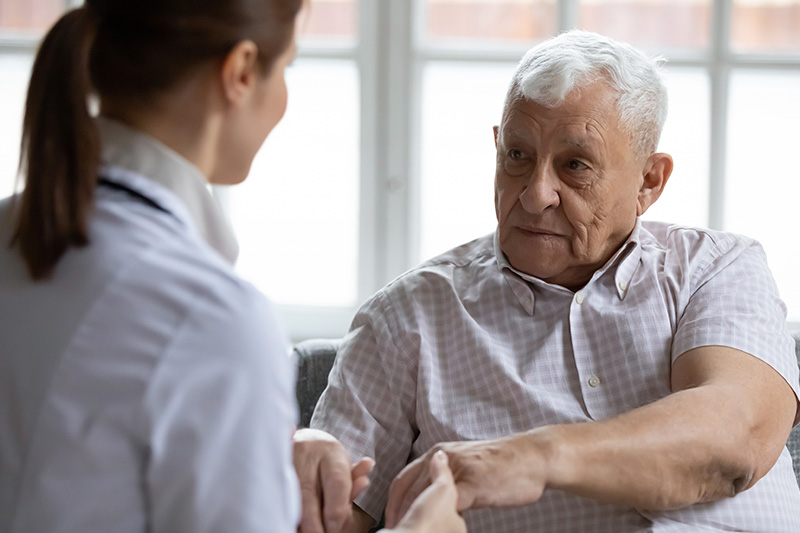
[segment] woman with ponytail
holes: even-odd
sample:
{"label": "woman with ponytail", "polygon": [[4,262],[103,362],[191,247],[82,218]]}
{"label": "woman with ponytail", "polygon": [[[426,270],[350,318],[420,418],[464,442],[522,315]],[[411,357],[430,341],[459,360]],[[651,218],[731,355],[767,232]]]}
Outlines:
{"label": "woman with ponytail", "polygon": [[[300,497],[292,461],[292,438],[296,412],[293,393],[294,369],[269,302],[232,271],[238,245],[207,189],[208,184],[235,184],[246,178],[255,153],[286,110],[284,71],[295,55],[294,27],[303,0],[87,0],[86,5],[65,14],[44,38],[34,64],[25,111],[20,169],[25,190],[0,206],[0,532],[128,532],[295,531],[300,517]],[[453,482],[445,465],[432,474],[443,479],[432,501],[445,501],[456,519]],[[370,463],[361,461],[353,472],[355,486],[364,486]],[[409,520],[424,520],[425,507]]]}

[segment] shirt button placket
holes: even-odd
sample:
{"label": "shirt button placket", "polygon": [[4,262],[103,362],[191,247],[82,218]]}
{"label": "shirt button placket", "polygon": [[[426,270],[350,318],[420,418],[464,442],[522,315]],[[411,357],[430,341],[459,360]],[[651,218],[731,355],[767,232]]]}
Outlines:
{"label": "shirt button placket", "polygon": [[602,416],[598,409],[602,410],[602,406],[597,404],[599,400],[597,390],[601,383],[600,379],[593,370],[596,363],[591,356],[592,347],[587,345],[584,336],[586,326],[584,322],[584,315],[591,310],[586,308],[588,295],[584,289],[573,294],[570,315],[570,320],[573,354],[577,368],[583,384],[583,398],[587,409],[592,419]]}

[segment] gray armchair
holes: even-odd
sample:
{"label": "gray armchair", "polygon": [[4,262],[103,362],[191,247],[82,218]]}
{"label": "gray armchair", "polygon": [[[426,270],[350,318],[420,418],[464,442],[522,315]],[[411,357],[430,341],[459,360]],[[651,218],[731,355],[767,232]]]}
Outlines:
{"label": "gray armchair", "polygon": [[[300,410],[300,427],[308,427],[315,406],[327,383],[328,375],[332,367],[340,341],[339,339],[315,339],[299,343],[294,348],[294,353],[298,366],[298,374],[296,394]],[[792,430],[787,445],[793,458],[793,465],[798,484],[800,484],[800,424]],[[794,337],[796,354],[800,365],[800,333],[796,333]]]}
{"label": "gray armchair", "polygon": [[316,404],[327,384],[328,376],[330,372],[340,343],[340,339],[310,339],[302,342],[294,346],[293,354],[296,360],[298,370],[297,374],[296,393],[299,408],[300,422],[300,427],[308,427]]}

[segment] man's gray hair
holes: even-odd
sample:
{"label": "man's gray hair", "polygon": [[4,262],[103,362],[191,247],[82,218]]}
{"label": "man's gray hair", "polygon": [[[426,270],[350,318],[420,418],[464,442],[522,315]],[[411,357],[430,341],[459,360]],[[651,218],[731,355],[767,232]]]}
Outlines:
{"label": "man's gray hair", "polygon": [[668,104],[667,92],[661,73],[665,60],[659,57],[651,58],[632,46],[591,32],[573,30],[559,35],[540,44],[528,51],[519,64],[512,80],[506,99],[506,108],[522,96],[550,108],[560,105],[571,92],[600,79],[606,80],[611,90],[617,93],[616,105],[621,124],[632,136],[639,153],[648,155],[656,150],[666,117]]}

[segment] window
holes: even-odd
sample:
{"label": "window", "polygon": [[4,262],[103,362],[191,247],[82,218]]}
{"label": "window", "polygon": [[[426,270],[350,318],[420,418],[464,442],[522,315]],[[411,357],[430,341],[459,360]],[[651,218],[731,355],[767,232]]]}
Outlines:
{"label": "window", "polygon": [[[794,244],[800,225],[797,203],[800,174],[791,160],[800,115],[800,0],[338,0],[312,0],[312,10],[301,26],[299,58],[289,72],[290,104],[285,118],[265,144],[245,185],[230,189],[217,188],[239,236],[242,248],[239,270],[275,301],[294,339],[343,335],[357,306],[388,281],[423,259],[495,229],[492,193],[495,162],[491,127],[499,122],[505,90],[518,60],[531,45],[567,28],[580,27],[625,40],[668,59],[666,79],[670,93],[670,110],[660,149],[673,155],[677,166],[664,195],[646,217],[751,234],[763,243],[792,321],[800,324],[800,252]],[[5,141],[0,148],[0,197],[10,193],[15,172],[22,101],[36,39],[65,6],[64,0],[0,0],[0,64],[5,82],[1,88],[0,127]]]}
{"label": "window", "polygon": [[38,39],[44,30],[53,24],[65,8],[65,0],[39,0],[35,2],[20,0],[0,0],[0,69],[3,81],[0,87],[0,137],[4,141],[0,145],[0,197],[5,197],[12,193],[16,178],[19,155],[19,146],[25,96],[34,52]]}
{"label": "window", "polygon": [[289,103],[285,117],[268,138],[255,161],[248,179],[242,184],[224,191],[219,188],[240,242],[239,273],[260,288],[280,309],[293,338],[343,335],[361,295],[359,284],[361,241],[360,219],[362,192],[362,82],[359,53],[358,4],[356,0],[316,0],[300,22],[299,57],[287,72]]}
{"label": "window", "polygon": [[792,322],[800,322],[800,252],[794,244],[800,220],[796,206],[800,174],[786,158],[799,138],[795,129],[800,117],[800,7],[799,0],[563,0],[556,3],[538,0],[418,0],[410,9],[412,91],[422,104],[409,109],[418,128],[410,132],[412,161],[418,161],[410,173],[418,182],[420,215],[409,209],[409,224],[417,229],[416,254],[410,254],[411,263],[494,229],[491,199],[493,156],[489,127],[499,120],[500,107],[513,67],[528,47],[557,31],[578,27],[612,36],[668,58],[666,77],[671,105],[660,149],[674,155],[676,167],[665,193],[645,217],[744,233],[758,239],[764,246]]}

